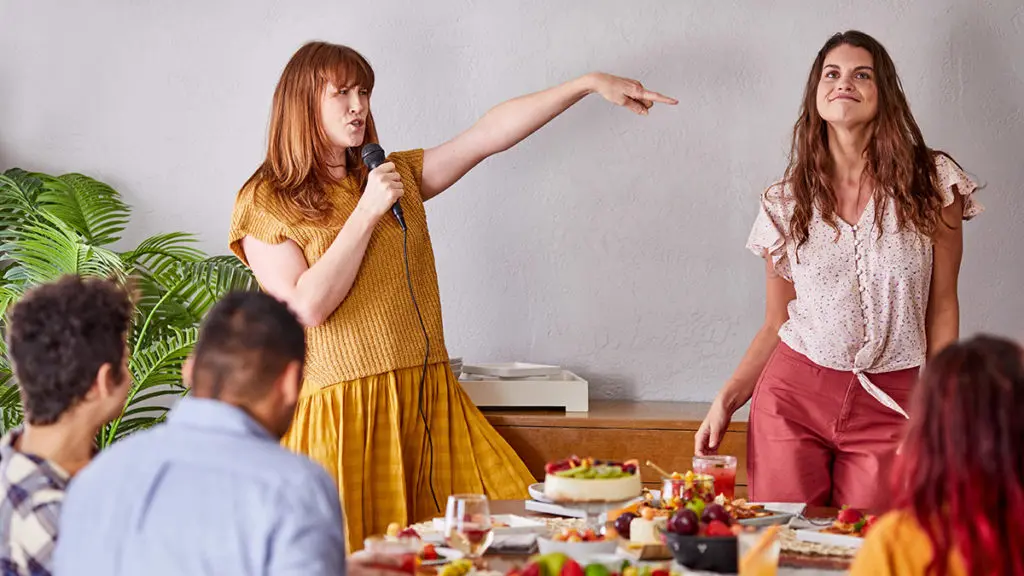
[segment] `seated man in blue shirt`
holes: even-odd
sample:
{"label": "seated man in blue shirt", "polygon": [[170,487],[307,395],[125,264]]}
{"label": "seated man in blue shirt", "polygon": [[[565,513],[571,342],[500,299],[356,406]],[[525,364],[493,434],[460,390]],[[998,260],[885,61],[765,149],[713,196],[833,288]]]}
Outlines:
{"label": "seated man in blue shirt", "polygon": [[[280,446],[279,441],[290,425],[301,385],[306,345],[302,326],[284,304],[261,292],[230,293],[211,310],[203,324],[193,358],[186,364],[185,378],[193,390],[170,413],[167,423],[129,438],[106,450],[74,480],[68,491],[61,521],[61,539],[55,555],[57,575],[151,576],[168,575],[344,575],[346,564],[341,505],[333,479],[317,464]],[[372,569],[349,565],[364,573]]]}

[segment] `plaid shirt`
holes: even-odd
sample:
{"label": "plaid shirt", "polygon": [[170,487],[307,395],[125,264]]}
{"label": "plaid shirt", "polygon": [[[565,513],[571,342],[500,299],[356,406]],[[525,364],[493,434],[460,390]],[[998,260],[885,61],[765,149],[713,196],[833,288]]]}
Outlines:
{"label": "plaid shirt", "polygon": [[0,440],[0,529],[0,576],[51,576],[51,559],[57,540],[58,518],[69,476],[56,465],[34,455],[18,452],[13,446],[21,430],[13,430]]}

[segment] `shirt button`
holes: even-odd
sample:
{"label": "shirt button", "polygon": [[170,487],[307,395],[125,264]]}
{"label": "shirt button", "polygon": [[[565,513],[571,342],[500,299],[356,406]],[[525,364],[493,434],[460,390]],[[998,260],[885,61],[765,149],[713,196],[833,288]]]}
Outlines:
{"label": "shirt button", "polygon": [[857,225],[853,225],[852,228],[852,229],[855,233],[858,229]]}

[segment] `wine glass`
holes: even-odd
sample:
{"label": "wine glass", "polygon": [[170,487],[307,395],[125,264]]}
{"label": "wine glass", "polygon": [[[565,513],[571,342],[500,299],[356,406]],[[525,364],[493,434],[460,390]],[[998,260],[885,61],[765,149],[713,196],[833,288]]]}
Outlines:
{"label": "wine glass", "polygon": [[470,559],[476,559],[483,555],[492,543],[494,538],[492,530],[488,499],[485,495],[465,494],[448,496],[444,528],[446,541],[451,548],[461,551]]}

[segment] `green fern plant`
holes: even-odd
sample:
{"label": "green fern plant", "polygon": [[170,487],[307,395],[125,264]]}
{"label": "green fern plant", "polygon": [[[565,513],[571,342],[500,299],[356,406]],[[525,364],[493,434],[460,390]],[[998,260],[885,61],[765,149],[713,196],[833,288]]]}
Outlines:
{"label": "green fern plant", "polygon": [[[113,188],[90,177],[75,173],[58,176],[28,172],[15,168],[0,174],[0,329],[4,326],[6,311],[27,289],[67,274],[112,278],[122,282],[131,281],[139,295],[137,310],[129,335],[129,366],[133,382],[123,414],[101,430],[97,442],[102,449],[134,432],[164,421],[171,401],[187,392],[181,381],[181,367],[196,343],[199,323],[211,306],[228,291],[258,289],[253,275],[233,256],[208,256],[194,246],[196,239],[192,234],[177,232],[156,235],[143,240],[133,250],[119,251],[113,249],[130,219],[130,208]],[[4,343],[0,338],[0,433],[20,424],[23,418],[19,396]]]}

